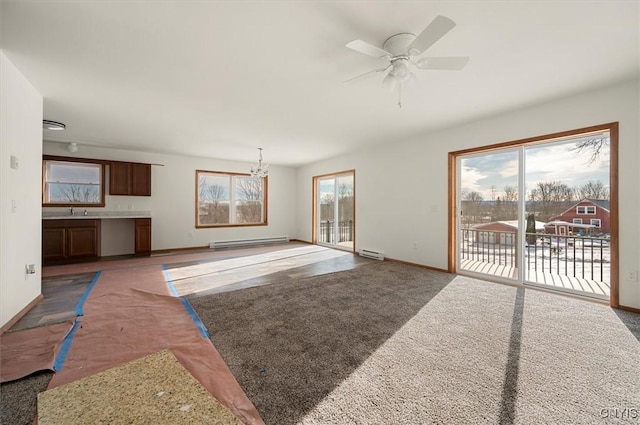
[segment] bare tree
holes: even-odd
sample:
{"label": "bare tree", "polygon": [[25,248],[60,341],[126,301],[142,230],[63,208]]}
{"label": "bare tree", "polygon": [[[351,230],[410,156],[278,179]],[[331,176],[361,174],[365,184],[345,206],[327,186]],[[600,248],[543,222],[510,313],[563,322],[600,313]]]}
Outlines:
{"label": "bare tree", "polygon": [[321,220],[334,220],[334,202],[335,202],[333,193],[327,193],[321,197],[320,201],[321,215]]}
{"label": "bare tree", "polygon": [[242,201],[262,201],[263,197],[263,183],[261,178],[240,178],[236,180],[236,187],[238,195],[238,199]]}
{"label": "bare tree", "polygon": [[552,216],[561,212],[566,206],[566,202],[573,201],[574,197],[573,190],[563,183],[558,181],[545,181],[541,182],[538,182],[537,187],[531,190],[530,195],[530,200],[536,202],[539,208],[540,218],[544,220],[548,220]]}
{"label": "bare tree", "polygon": [[95,186],[83,184],[66,184],[60,185],[59,190],[63,201],[73,203],[95,203],[99,201],[99,196]]}
{"label": "bare tree", "polygon": [[207,179],[201,178],[199,182],[199,213],[200,223],[214,224],[229,223],[229,204],[222,204],[222,201],[226,200],[228,197],[226,188],[222,185],[215,183],[207,183]]}
{"label": "bare tree", "polygon": [[600,137],[581,141],[576,143],[576,146],[572,150],[576,151],[579,154],[585,152],[590,152],[591,156],[588,162],[589,164],[593,163],[598,160],[604,148],[609,145],[609,137]]}
{"label": "bare tree", "polygon": [[476,191],[472,191],[463,194],[462,198],[463,204],[463,214],[469,223],[476,223],[480,221],[483,214],[482,208],[483,198],[482,194]]}
{"label": "bare tree", "polygon": [[353,186],[345,183],[341,183],[338,187],[338,200],[340,218],[342,221],[353,220]]}
{"label": "bare tree", "polygon": [[504,195],[503,200],[507,202],[516,202],[518,199],[518,193],[517,188],[513,186],[508,185],[504,187]]}
{"label": "bare tree", "polygon": [[508,185],[504,187],[504,193],[502,197],[498,196],[494,206],[492,219],[493,221],[502,220],[514,220],[517,216],[517,203],[518,193],[515,187]]}
{"label": "bare tree", "polygon": [[259,178],[243,178],[236,178],[236,190],[238,202],[236,208],[237,221],[240,223],[258,223],[262,221],[263,211],[263,179]]}
{"label": "bare tree", "polygon": [[580,199],[607,200],[609,199],[609,191],[601,181],[590,181],[574,189]]}
{"label": "bare tree", "polygon": [[220,202],[226,198],[226,188],[223,186],[215,183],[211,184],[207,183],[206,179],[201,179],[199,185],[200,198],[201,202],[205,201],[207,203],[213,204],[214,206],[218,206]]}

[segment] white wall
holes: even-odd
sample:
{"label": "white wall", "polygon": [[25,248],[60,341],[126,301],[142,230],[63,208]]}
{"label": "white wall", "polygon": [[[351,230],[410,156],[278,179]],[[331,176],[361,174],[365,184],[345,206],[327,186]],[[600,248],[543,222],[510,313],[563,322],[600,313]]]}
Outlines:
{"label": "white wall", "polygon": [[313,176],[348,169],[356,169],[356,244],[358,248],[367,248],[381,251],[392,258],[443,269],[447,268],[447,246],[448,152],[591,126],[616,121],[620,122],[619,160],[620,276],[620,304],[640,309],[640,283],[629,280],[629,271],[638,271],[640,262],[640,189],[640,170],[639,84],[636,80],[530,107],[408,140],[389,140],[387,144],[299,168],[297,175],[298,223],[297,234],[299,239],[311,241],[312,198],[311,183]]}
{"label": "white wall", "polygon": [[[41,198],[37,195],[41,190],[42,138],[43,98],[6,57],[4,52],[0,52],[0,261],[0,326],[3,326],[41,293]],[[28,276],[25,272],[25,264],[36,264],[36,273]],[[10,166],[11,155],[18,157],[18,168],[13,170]],[[12,202],[16,207],[12,210]]]}
{"label": "white wall", "polygon": [[[295,169],[270,165],[268,184],[268,226],[231,227],[212,229],[195,229],[195,169],[231,172],[249,172],[252,163],[150,153],[85,146],[80,144],[77,152],[72,154],[67,151],[65,144],[53,142],[44,142],[44,154],[53,155],[161,164],[164,166],[152,166],[152,197],[147,197],[106,195],[106,206],[102,209],[126,211],[130,209],[136,211],[152,211],[152,249],[156,250],[203,246],[208,245],[210,241],[236,239],[284,236],[295,237],[296,217]],[[103,235],[102,255],[112,255],[129,253],[110,243],[108,235]],[[102,227],[104,231],[107,225],[111,229],[118,224],[109,222]],[[131,242],[125,242],[124,246],[130,246]],[[53,208],[44,208],[48,210],[60,210]],[[92,212],[100,209],[92,207]]]}

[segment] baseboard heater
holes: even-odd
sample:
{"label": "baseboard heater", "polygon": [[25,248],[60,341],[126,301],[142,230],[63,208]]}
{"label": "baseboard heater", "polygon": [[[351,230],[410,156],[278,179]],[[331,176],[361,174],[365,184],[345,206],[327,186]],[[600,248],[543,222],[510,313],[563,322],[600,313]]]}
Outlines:
{"label": "baseboard heater", "polygon": [[359,255],[363,257],[378,260],[384,260],[384,254],[379,252],[365,249],[359,249]]}
{"label": "baseboard heater", "polygon": [[262,238],[250,239],[238,240],[218,241],[214,241],[210,242],[209,247],[213,249],[217,249],[243,247],[248,247],[264,245],[279,243],[284,243],[289,242],[289,237],[273,237],[271,238]]}

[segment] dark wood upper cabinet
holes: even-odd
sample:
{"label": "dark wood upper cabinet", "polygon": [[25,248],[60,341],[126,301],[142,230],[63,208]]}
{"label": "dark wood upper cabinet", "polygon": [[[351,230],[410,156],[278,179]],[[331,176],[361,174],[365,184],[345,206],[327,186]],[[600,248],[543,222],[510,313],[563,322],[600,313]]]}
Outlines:
{"label": "dark wood upper cabinet", "polygon": [[133,163],[131,166],[131,185],[132,195],[141,196],[151,196],[151,165],[147,164],[143,164]]}
{"label": "dark wood upper cabinet", "polygon": [[130,187],[131,163],[114,163],[116,162],[110,164],[110,182],[109,195],[131,195]]}
{"label": "dark wood upper cabinet", "polygon": [[139,196],[151,196],[151,164],[118,162],[112,162],[110,165],[110,182],[109,195]]}

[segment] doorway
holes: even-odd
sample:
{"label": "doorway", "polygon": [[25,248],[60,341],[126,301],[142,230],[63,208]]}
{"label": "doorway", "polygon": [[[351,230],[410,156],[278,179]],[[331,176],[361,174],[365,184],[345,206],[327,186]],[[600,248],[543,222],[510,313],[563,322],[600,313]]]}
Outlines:
{"label": "doorway", "polygon": [[313,243],[351,251],[355,253],[355,170],[341,172],[313,177],[313,196],[314,200],[313,213]]}
{"label": "doorway", "polygon": [[603,125],[480,148],[450,153],[450,219],[450,269],[455,272],[511,283],[533,286],[609,301],[610,305],[618,306],[617,193],[617,123]]}

